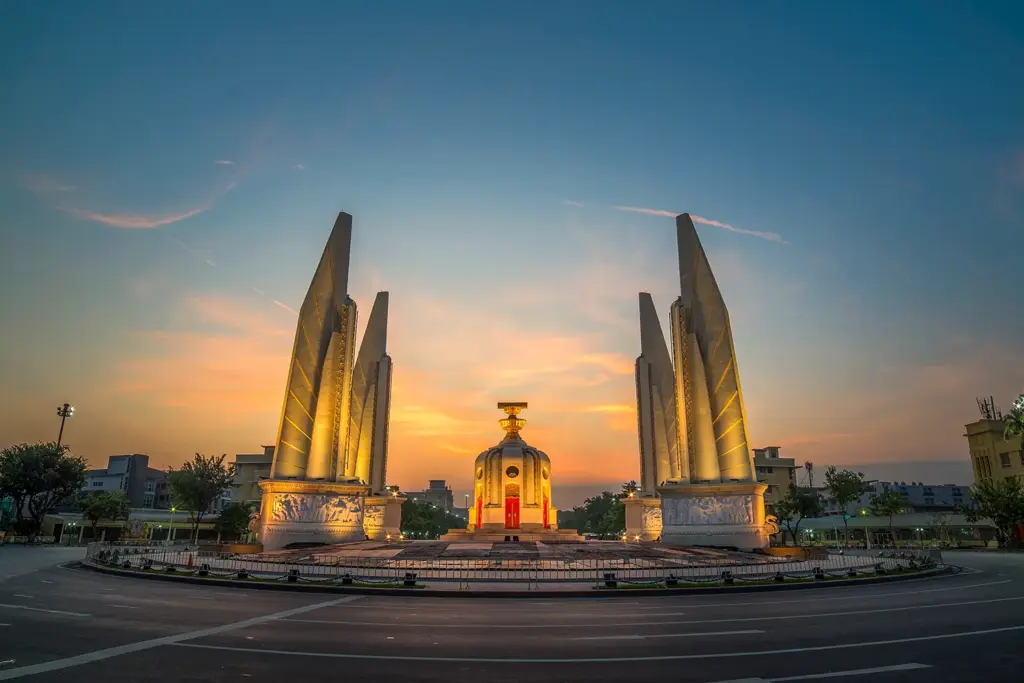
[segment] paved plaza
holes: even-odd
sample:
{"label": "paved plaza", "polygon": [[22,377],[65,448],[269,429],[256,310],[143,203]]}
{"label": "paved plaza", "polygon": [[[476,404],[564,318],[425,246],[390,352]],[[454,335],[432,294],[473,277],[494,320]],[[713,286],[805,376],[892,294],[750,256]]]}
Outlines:
{"label": "paved plaza", "polygon": [[647,561],[651,564],[686,566],[752,565],[765,563],[773,559],[764,555],[707,548],[674,548],[652,543],[626,543],[619,541],[591,541],[584,543],[546,543],[542,542],[498,543],[487,542],[455,543],[443,541],[414,540],[390,543],[385,541],[367,541],[296,550],[283,550],[262,554],[266,559],[275,561],[335,563],[340,560],[375,558],[394,560],[552,560],[570,562],[578,561],[619,560]]}

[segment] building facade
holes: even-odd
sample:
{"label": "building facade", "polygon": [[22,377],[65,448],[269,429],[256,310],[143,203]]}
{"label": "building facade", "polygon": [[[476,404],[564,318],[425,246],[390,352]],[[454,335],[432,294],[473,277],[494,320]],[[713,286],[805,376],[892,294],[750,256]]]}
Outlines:
{"label": "building facade", "polygon": [[230,494],[231,501],[239,503],[254,502],[258,503],[261,499],[262,495],[259,483],[270,478],[275,447],[271,445],[263,445],[264,452],[257,454],[236,454],[234,464],[235,468],[234,477]]}
{"label": "building facade", "polygon": [[403,492],[403,496],[409,500],[430,503],[448,512],[454,511],[454,502],[453,493],[451,489],[447,484],[446,480],[429,480],[428,487],[421,491]]}
{"label": "building facade", "polygon": [[875,481],[868,483],[871,489],[844,510],[828,498],[827,489],[819,489],[824,502],[823,510],[826,515],[836,515],[849,514],[853,516],[864,516],[870,514],[871,499],[876,495],[880,495],[887,489],[904,496],[907,501],[906,512],[930,513],[953,512],[965,505],[969,506],[972,500],[969,487],[951,484],[933,485],[916,482],[894,482]]}
{"label": "building facade", "polygon": [[792,458],[784,458],[780,456],[781,447],[774,446],[753,449],[755,470],[758,481],[767,485],[764,496],[766,514],[773,514],[773,507],[775,503],[786,497],[789,488],[796,484],[796,471],[799,467]]}
{"label": "building facade", "polygon": [[82,493],[121,491],[128,497],[132,508],[147,509],[167,509],[171,508],[170,495],[166,472],[149,467],[149,456],[142,454],[109,456],[106,468],[87,471]]}
{"label": "building facade", "polygon": [[975,483],[990,482],[1005,478],[1013,478],[1024,479],[1024,449],[1020,435],[1007,440],[1003,438],[1004,421],[995,419],[984,419],[966,425],[964,435],[967,439]]}

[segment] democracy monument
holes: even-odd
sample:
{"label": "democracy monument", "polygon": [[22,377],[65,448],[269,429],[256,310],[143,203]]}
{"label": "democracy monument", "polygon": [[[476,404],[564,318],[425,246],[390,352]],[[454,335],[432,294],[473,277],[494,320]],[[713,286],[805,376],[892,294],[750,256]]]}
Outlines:
{"label": "democracy monument", "polygon": [[676,219],[681,294],[670,308],[671,353],[663,335],[653,299],[647,292],[639,295],[641,353],[636,362],[636,385],[641,474],[640,496],[626,500],[627,534],[672,545],[705,545],[753,550],[767,547],[773,519],[766,520],[763,495],[767,485],[757,483],[728,311],[689,214],[681,214]]}
{"label": "democracy monument", "polygon": [[[670,350],[650,293],[639,293],[641,353],[635,364],[640,464],[640,491],[626,499],[626,537],[677,546],[714,546],[752,550],[766,547],[775,522],[765,516],[763,496],[766,486],[756,480],[728,311],[689,214],[676,217],[681,294],[670,308]],[[254,524],[265,551],[298,546],[399,538],[403,498],[385,489],[392,364],[386,349],[388,292],[378,292],[358,352],[355,348],[356,305],[347,292],[353,217],[339,213],[299,313],[270,479],[261,482],[262,504]],[[502,402],[504,439],[475,458],[473,473],[473,501],[466,529],[451,530],[442,540],[452,542],[535,541],[583,541],[575,530],[559,530],[552,500],[551,458],[522,439],[524,402]]]}
{"label": "democracy monument", "polygon": [[560,542],[581,542],[585,539],[574,530],[561,530],[557,528],[557,510],[551,506],[551,461],[547,454],[528,445],[519,434],[527,421],[517,416],[529,405],[525,402],[498,402],[498,408],[504,410],[507,417],[498,421],[507,434],[500,443],[480,453],[475,461],[473,473],[473,506],[469,511],[467,530],[451,530],[441,541],[485,541],[506,540]]}

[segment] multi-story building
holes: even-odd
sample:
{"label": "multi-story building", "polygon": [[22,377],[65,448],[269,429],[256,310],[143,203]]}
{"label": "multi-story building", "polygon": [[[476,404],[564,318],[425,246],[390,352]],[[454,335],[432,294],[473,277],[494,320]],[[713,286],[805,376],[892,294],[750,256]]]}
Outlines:
{"label": "multi-story building", "polygon": [[87,470],[82,493],[117,491],[123,491],[128,498],[132,508],[149,509],[168,509],[171,504],[166,472],[149,467],[149,456],[142,454],[109,456],[107,468]]}
{"label": "multi-story building", "polygon": [[402,495],[409,500],[427,502],[431,503],[447,511],[452,511],[454,507],[453,491],[448,486],[446,480],[429,480],[429,487],[421,491],[403,492]]}
{"label": "multi-story building", "polygon": [[768,485],[764,495],[766,514],[772,514],[773,504],[785,497],[790,486],[796,484],[796,471],[798,467],[793,459],[780,457],[780,446],[768,446],[754,449],[754,461],[757,480]]}
{"label": "multi-story building", "polygon": [[244,503],[260,501],[262,493],[258,482],[270,478],[271,469],[273,461],[275,446],[263,445],[264,452],[260,454],[236,454],[234,463],[235,467],[234,479],[230,493],[230,499],[234,502]]}
{"label": "multi-story building", "polygon": [[976,422],[968,424],[964,435],[967,439],[975,483],[990,482],[1005,478],[1013,478],[1024,479],[1024,448],[1020,435],[1007,440],[1003,438],[1005,424],[1002,420],[984,418]]}
{"label": "multi-story building", "polygon": [[965,505],[970,505],[971,499],[969,487],[951,484],[935,485],[927,485],[921,482],[893,482],[871,481],[869,490],[861,496],[859,500],[852,502],[844,509],[828,498],[828,492],[825,488],[820,489],[823,501],[824,514],[829,515],[849,514],[853,516],[869,514],[872,497],[883,493],[887,489],[903,496],[907,501],[906,512],[953,512]]}

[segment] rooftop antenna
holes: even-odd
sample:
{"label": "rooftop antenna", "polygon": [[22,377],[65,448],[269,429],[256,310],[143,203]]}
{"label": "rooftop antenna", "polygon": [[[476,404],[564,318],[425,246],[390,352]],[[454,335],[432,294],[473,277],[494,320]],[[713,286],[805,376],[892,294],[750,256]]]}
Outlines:
{"label": "rooftop antenna", "polygon": [[996,406],[994,402],[994,397],[991,396],[987,398],[976,399],[981,416],[985,420],[1002,420],[1003,418],[1001,412]]}

